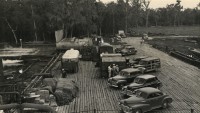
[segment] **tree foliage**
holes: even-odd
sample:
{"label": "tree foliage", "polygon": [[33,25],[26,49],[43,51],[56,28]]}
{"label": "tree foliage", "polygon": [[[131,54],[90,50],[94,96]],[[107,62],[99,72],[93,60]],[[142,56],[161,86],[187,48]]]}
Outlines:
{"label": "tree foliage", "polygon": [[19,39],[23,39],[23,41],[32,41],[36,40],[36,34],[38,41],[49,40],[49,41],[54,40],[54,32],[57,30],[64,29],[64,37],[69,37],[95,34],[102,35],[116,34],[118,30],[122,30],[126,31],[127,28],[131,28],[141,26],[170,26],[193,25],[200,25],[200,2],[196,8],[190,9],[183,9],[179,3],[170,4],[163,8],[151,9],[148,7],[150,3],[146,2],[146,0],[118,0],[117,3],[113,2],[106,4],[100,2],[96,2],[96,0],[18,0],[0,0],[0,41],[6,41],[15,43],[19,42]]}

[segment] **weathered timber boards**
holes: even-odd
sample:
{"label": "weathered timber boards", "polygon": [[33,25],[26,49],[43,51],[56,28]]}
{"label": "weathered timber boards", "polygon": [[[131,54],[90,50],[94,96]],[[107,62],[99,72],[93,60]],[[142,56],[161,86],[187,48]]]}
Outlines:
{"label": "weathered timber boards", "polygon": [[[161,60],[162,65],[160,71],[151,73],[155,75],[160,79],[163,84],[162,90],[169,95],[174,99],[174,101],[169,109],[157,109],[147,113],[189,113],[191,108],[195,108],[195,113],[200,113],[200,89],[199,80],[200,70],[193,66],[176,59],[160,51],[153,48],[146,44],[140,46],[139,39],[132,39],[126,38],[125,41],[135,46],[138,50],[137,56],[142,55],[147,55],[159,57]],[[79,96],[69,105],[58,107],[58,113],[95,113],[91,110],[95,109],[100,110],[106,110],[104,111],[97,111],[97,113],[118,113],[119,108],[118,103],[120,99],[120,90],[113,88],[108,87],[107,80],[100,77],[99,69],[94,67],[95,63],[87,61],[80,61],[79,66],[79,72],[74,74],[68,74],[66,79],[71,78],[75,79],[80,89]]]}
{"label": "weathered timber boards", "polygon": [[[79,87],[80,91],[78,97],[69,105],[58,107],[58,111],[59,113],[63,113],[80,112],[80,111],[88,113],[93,113],[94,108],[95,109],[100,110],[112,110],[110,111],[102,111],[102,113],[114,113],[118,111],[119,110],[118,103],[118,99],[120,92],[120,90],[113,89],[109,87],[108,87],[106,79],[100,78],[99,69],[97,68],[95,68],[95,63],[86,61],[80,61],[79,66],[79,72],[74,74],[68,74],[67,78],[65,79],[74,79],[77,83]],[[116,111],[111,111],[114,110]]]}
{"label": "weathered timber boards", "polygon": [[[178,106],[174,106],[171,108],[175,107],[175,111],[177,108],[177,113],[180,108],[180,112],[191,112],[187,110],[183,110],[186,109],[195,108],[195,112],[200,112],[200,108],[196,108],[200,106],[200,79],[199,74],[200,76],[200,70],[196,67],[191,65],[172,57],[165,53],[160,51],[153,48],[149,45],[148,44],[140,45],[139,44],[139,40],[138,38],[133,40],[129,39],[124,39],[128,42],[136,46],[138,50],[138,54],[141,55],[147,55],[159,57],[161,60],[161,67],[160,72],[154,73],[162,81],[164,86],[160,89],[162,90],[173,97],[174,101],[179,103],[180,105]],[[186,106],[185,106],[179,102],[183,103],[184,102]]]}

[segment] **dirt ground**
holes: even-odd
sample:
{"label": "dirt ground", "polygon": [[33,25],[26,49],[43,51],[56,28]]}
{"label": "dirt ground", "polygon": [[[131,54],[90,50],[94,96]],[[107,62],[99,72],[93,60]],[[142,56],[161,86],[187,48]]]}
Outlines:
{"label": "dirt ground", "polygon": [[132,31],[136,32],[133,34],[141,34],[149,32],[148,33],[148,34],[155,35],[185,35],[196,36],[200,36],[200,27],[198,26],[181,26],[177,27],[171,26],[154,26],[150,27],[147,28],[145,27],[132,28]]}
{"label": "dirt ground", "polygon": [[[197,68],[172,57],[165,53],[160,51],[153,48],[147,44],[140,45],[140,38],[125,38],[123,40],[130,44],[134,45],[138,50],[137,56],[145,55],[159,57],[161,60],[162,68],[157,72],[150,73],[157,76],[163,84],[161,90],[171,96],[174,100],[170,108],[166,109],[157,109],[147,113],[170,113],[174,112],[179,113],[189,113],[191,108],[194,108],[196,113],[200,112],[200,90],[199,83],[200,81],[199,76],[200,70]],[[69,105],[62,106],[57,108],[58,113],[93,113],[95,108],[97,111],[97,113],[118,113],[119,109],[120,109],[118,103],[120,99],[120,90],[114,88],[110,88],[107,84],[107,79],[100,78],[99,68],[95,68],[95,63],[90,61],[79,61],[79,72],[74,74],[68,74],[66,79],[71,78],[69,79],[74,79],[77,83],[80,89],[79,96]],[[130,56],[131,59],[135,56]]]}
{"label": "dirt ground", "polygon": [[200,47],[200,37],[179,36],[179,37],[174,36],[168,37],[170,36],[165,36],[161,37],[152,37],[152,40],[146,40],[146,42],[153,46],[157,46],[158,49],[165,51],[166,47],[166,46],[170,49],[176,49],[174,50],[179,51],[181,52],[189,55],[193,53],[189,52],[191,51],[189,50],[194,48],[199,49]]}

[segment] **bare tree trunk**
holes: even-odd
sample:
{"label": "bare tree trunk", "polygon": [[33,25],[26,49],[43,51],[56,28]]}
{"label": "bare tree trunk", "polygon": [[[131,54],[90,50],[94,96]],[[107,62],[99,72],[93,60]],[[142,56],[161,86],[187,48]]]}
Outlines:
{"label": "bare tree trunk", "polygon": [[71,29],[71,39],[73,36],[73,26]]}
{"label": "bare tree trunk", "polygon": [[35,20],[33,20],[34,22],[34,28],[35,34],[34,32],[35,36],[35,41],[38,41],[37,31],[35,30],[37,30]]}
{"label": "bare tree trunk", "polygon": [[88,35],[88,39],[90,34],[89,31],[89,29],[87,35]]}
{"label": "bare tree trunk", "polygon": [[34,13],[33,8],[31,3],[31,5],[32,16],[33,20],[34,28],[35,34],[34,32],[35,36],[35,41],[39,41],[38,40],[37,31],[36,33],[37,28],[35,20],[33,17]]}
{"label": "bare tree trunk", "polygon": [[89,39],[90,30],[89,32],[89,25],[87,25],[87,35]]}
{"label": "bare tree trunk", "polygon": [[46,40],[44,32],[43,33],[43,40],[45,43]]}
{"label": "bare tree trunk", "polygon": [[180,16],[178,11],[178,13],[177,16],[178,14],[177,19],[177,26],[180,26]]}
{"label": "bare tree trunk", "polygon": [[68,30],[66,28],[65,33],[65,38],[69,37],[68,36]]}
{"label": "bare tree trunk", "polygon": [[67,27],[63,22],[62,27],[64,31],[64,38],[67,38],[68,36],[68,28]]}
{"label": "bare tree trunk", "polygon": [[112,15],[113,27],[113,36],[115,33],[115,27],[114,29],[115,24],[114,17],[114,13],[112,9]]}
{"label": "bare tree trunk", "polygon": [[145,0],[142,0],[143,3],[145,7],[146,13],[146,27],[148,27],[148,23],[149,13],[149,7],[150,1],[146,0],[148,1]]}
{"label": "bare tree trunk", "polygon": [[128,29],[127,24],[128,16],[127,18],[128,14],[127,15],[128,11],[128,8],[127,10],[128,4],[128,0],[126,0],[126,11],[125,24],[125,34],[127,34],[127,29]]}
{"label": "bare tree trunk", "polygon": [[15,40],[15,43],[18,44],[18,42],[15,32],[17,29],[16,27],[16,30],[14,30],[8,21],[6,17],[5,20],[12,32]]}
{"label": "bare tree trunk", "polygon": [[135,20],[136,28],[138,28],[138,20],[136,16],[136,22]]}
{"label": "bare tree trunk", "polygon": [[174,20],[174,24],[173,22],[175,28],[176,25],[176,17],[177,17],[175,13]]}
{"label": "bare tree trunk", "polygon": [[64,33],[65,34],[64,37],[67,38],[68,36],[68,30],[65,26]]}
{"label": "bare tree trunk", "polygon": [[138,26],[138,10],[137,8],[136,13],[137,16],[135,16],[135,24],[137,28]]}
{"label": "bare tree trunk", "polygon": [[127,34],[128,29],[127,22],[127,18],[126,16],[125,27],[125,34]]}
{"label": "bare tree trunk", "polygon": [[146,19],[146,27],[148,27],[149,15],[149,10],[147,10]]}
{"label": "bare tree trunk", "polygon": [[100,37],[102,34],[102,30],[101,25],[99,29]]}
{"label": "bare tree trunk", "polygon": [[157,28],[158,24],[157,19],[155,19],[155,25]]}

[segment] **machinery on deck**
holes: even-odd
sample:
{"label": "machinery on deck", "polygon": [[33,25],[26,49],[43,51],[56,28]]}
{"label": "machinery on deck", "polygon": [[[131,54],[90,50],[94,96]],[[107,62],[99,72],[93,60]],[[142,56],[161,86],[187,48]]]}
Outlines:
{"label": "machinery on deck", "polygon": [[78,72],[78,68],[79,56],[80,54],[78,50],[70,49],[71,50],[67,50],[62,57],[61,63],[62,67],[62,73],[65,73],[65,71],[70,72]]}

